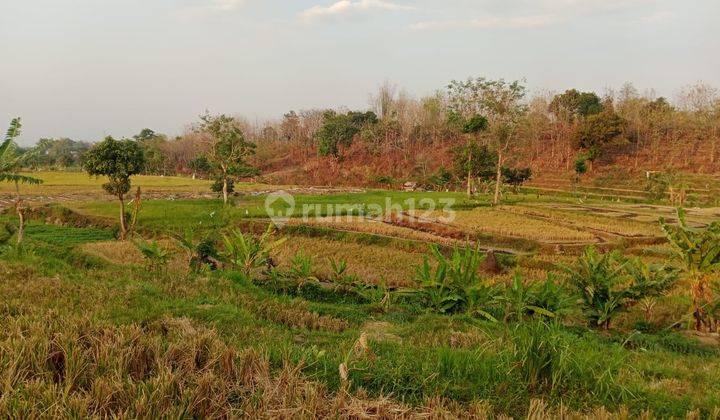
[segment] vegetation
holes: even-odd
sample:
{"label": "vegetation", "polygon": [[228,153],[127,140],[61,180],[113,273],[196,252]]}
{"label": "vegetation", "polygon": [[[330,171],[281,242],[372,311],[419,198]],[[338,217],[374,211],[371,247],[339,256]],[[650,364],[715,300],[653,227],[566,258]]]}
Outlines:
{"label": "vegetation", "polygon": [[[46,140],[26,154],[13,144],[21,125],[15,119],[0,149],[0,179],[15,184],[0,192],[0,214],[0,414],[4,417],[113,417],[553,418],[610,417],[713,418],[719,414],[720,232],[717,209],[710,206],[716,181],[680,171],[657,174],[644,168],[664,165],[669,143],[703,145],[705,169],[717,168],[706,134],[717,127],[717,96],[710,90],[692,89],[682,104],[638,95],[629,87],[606,97],[575,90],[527,101],[523,83],[473,77],[428,98],[410,99],[386,83],[372,100],[372,110],[287,112],[280,122],[254,126],[237,117],[205,115],[189,133],[174,139],[145,128],[130,140],[107,139],[91,147],[68,139]],[[115,203],[97,199],[98,180],[67,172],[26,172],[37,168],[76,167],[80,163],[92,177],[107,176],[104,189],[120,201],[120,221]],[[141,206],[137,194],[130,228],[125,218],[125,199],[132,181],[147,191]],[[296,184],[341,185],[350,182],[408,191],[304,188]],[[265,200],[278,188],[292,192],[293,202]],[[281,227],[268,216],[270,206],[277,213],[295,210]],[[677,212],[656,202],[706,204]],[[28,182],[26,205],[20,206],[19,183]],[[685,167],[696,162],[698,151],[690,151]],[[242,182],[251,176],[276,185]],[[132,232],[134,241],[113,241],[115,231],[122,240]],[[214,185],[223,203],[208,193]],[[227,206],[233,191],[243,196]],[[549,166],[560,166],[564,172],[548,173]],[[573,182],[573,195],[561,183]]]}
{"label": "vegetation", "polygon": [[253,153],[254,144],[246,140],[243,132],[234,118],[225,115],[213,116],[208,114],[201,117],[202,122],[197,130],[208,137],[208,143],[206,156],[212,171],[216,174],[218,182],[221,186],[220,190],[222,193],[223,203],[227,205],[231,185],[236,177],[245,178],[256,174],[256,170],[246,163],[246,158]]}
{"label": "vegetation", "polygon": [[25,218],[23,204],[19,184],[39,184],[43,181],[34,177],[21,174],[19,172],[24,162],[28,157],[29,153],[18,154],[14,140],[20,133],[21,123],[19,118],[15,118],[11,122],[4,139],[0,147],[0,181],[9,182],[13,183],[15,188],[15,209],[18,216],[19,225],[17,233],[17,244],[20,245],[24,239]]}
{"label": "vegetation", "polygon": [[106,176],[109,181],[102,185],[104,190],[118,199],[120,206],[120,222],[119,237],[121,241],[126,239],[127,229],[125,203],[125,195],[131,190],[131,176],[138,174],[142,171],[145,161],[142,151],[136,143],[130,140],[116,140],[108,135],[104,141],[93,146],[85,156],[84,167],[90,176]]}
{"label": "vegetation", "polygon": [[684,209],[678,209],[677,216],[680,226],[670,226],[665,220],[661,220],[661,226],[673,248],[675,258],[681,262],[683,274],[690,283],[693,302],[692,312],[695,322],[695,329],[699,331],[703,329],[713,331],[717,330],[717,317],[716,308],[719,300],[712,288],[712,280],[720,270],[720,222],[714,222],[705,229],[693,229],[688,226]]}

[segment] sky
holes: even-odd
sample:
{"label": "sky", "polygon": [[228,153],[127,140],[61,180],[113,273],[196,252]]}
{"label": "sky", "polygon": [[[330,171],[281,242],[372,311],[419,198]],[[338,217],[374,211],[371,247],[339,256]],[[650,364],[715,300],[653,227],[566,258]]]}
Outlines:
{"label": "sky", "polygon": [[279,117],[289,110],[344,107],[362,109],[369,107],[369,95],[387,80],[415,96],[431,94],[453,80],[476,76],[525,80],[530,92],[556,92],[571,88],[604,92],[630,81],[641,91],[652,88],[660,95],[672,98],[683,86],[701,81],[720,88],[720,0],[191,0],[0,0],[0,131],[16,116],[23,117],[24,130],[19,142],[28,146],[43,137],[66,137],[94,142],[108,135],[130,137],[146,127],[175,136],[206,111],[243,116],[254,122]]}

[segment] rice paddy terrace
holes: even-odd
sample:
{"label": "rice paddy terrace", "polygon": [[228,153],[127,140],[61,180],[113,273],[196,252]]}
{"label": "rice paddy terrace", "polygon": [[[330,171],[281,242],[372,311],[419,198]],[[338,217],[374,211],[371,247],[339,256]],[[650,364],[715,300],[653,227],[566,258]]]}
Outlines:
{"label": "rice paddy terrace", "polygon": [[[259,235],[273,222],[267,215],[266,195],[281,187],[240,184],[233,205],[226,207],[206,192],[208,182],[170,178],[137,179],[144,195],[133,240],[115,241],[117,204],[100,195],[95,180],[85,186],[57,174],[56,180],[28,191],[28,242],[23,250],[7,250],[0,256],[2,332],[0,336],[0,414],[19,415],[136,417],[162,413],[201,417],[260,417],[429,418],[514,416],[597,418],[648,414],[666,417],[719,415],[720,349],[714,334],[697,335],[672,327],[686,318],[690,298],[681,289],[632,307],[618,317],[610,331],[587,330],[581,314],[571,308],[561,323],[542,325],[514,319],[512,293],[541,293],[531,285],[563,284],[566,270],[588,246],[621,252],[649,263],[669,261],[671,252],[657,221],[677,222],[675,209],[667,206],[562,196],[510,195],[495,208],[484,195],[469,199],[458,193],[398,192],[368,190],[290,189],[296,209],[311,209],[288,217],[273,234],[268,266],[248,275],[219,261],[216,270],[191,271],[192,256],[182,238],[206,239],[220,249],[234,230]],[[478,266],[484,283],[502,288],[504,296],[487,316],[433,312],[416,301],[423,263],[432,271],[440,263],[431,257],[430,244],[446,255],[468,246],[493,255],[494,263]],[[720,218],[720,208],[687,209],[689,224],[700,229]],[[150,265],[141,244],[155,244],[163,255],[161,265]],[[408,204],[453,198],[448,208]],[[288,210],[284,202],[272,203],[274,211]],[[10,205],[1,220],[14,220]]]}

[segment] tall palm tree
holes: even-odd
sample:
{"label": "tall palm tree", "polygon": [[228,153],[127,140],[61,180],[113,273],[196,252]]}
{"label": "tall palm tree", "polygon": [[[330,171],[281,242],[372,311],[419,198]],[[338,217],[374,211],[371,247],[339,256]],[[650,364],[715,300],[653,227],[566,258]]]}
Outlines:
{"label": "tall palm tree", "polygon": [[17,236],[17,241],[18,245],[23,242],[25,220],[19,184],[41,184],[42,180],[28,176],[19,173],[23,162],[29,157],[28,153],[19,154],[14,139],[20,134],[21,124],[20,118],[16,118],[11,121],[10,126],[6,133],[4,141],[0,145],[0,181],[9,182],[14,183],[16,193],[15,208],[19,218],[19,226]]}

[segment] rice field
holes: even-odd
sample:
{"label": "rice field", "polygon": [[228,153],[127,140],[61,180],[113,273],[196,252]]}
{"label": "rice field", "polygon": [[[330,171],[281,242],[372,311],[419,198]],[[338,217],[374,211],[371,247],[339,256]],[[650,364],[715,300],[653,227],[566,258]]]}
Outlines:
{"label": "rice field", "polygon": [[[456,212],[451,224],[473,233],[483,233],[522,238],[546,242],[591,242],[595,240],[595,236],[590,232],[569,227],[543,220],[539,220],[514,213],[504,208],[478,208],[473,210]],[[437,219],[444,216],[435,212],[428,215],[431,219]]]}
{"label": "rice field", "polygon": [[[255,239],[271,222],[263,212],[264,194],[238,196],[233,206],[224,207],[215,199],[148,199],[143,202],[135,237],[122,243],[113,239],[117,204],[103,200],[59,201],[57,210],[30,222],[24,247],[3,246],[0,250],[0,412],[8,417],[226,417],[443,418],[609,418],[638,416],[712,418],[720,413],[720,340],[711,334],[697,335],[675,325],[686,324],[692,299],[682,283],[665,295],[632,306],[618,316],[608,332],[588,327],[576,299],[554,320],[526,316],[513,305],[550,280],[562,288],[567,288],[567,266],[572,266],[585,246],[594,245],[651,263],[670,261],[667,244],[631,245],[624,239],[660,235],[652,218],[671,215],[665,208],[515,198],[514,202],[492,209],[486,197],[458,202],[454,221],[439,221],[444,214],[403,206],[404,199],[438,197],[437,193],[388,193],[394,212],[384,218],[363,217],[352,212],[332,213],[324,207],[347,201],[358,209],[385,202],[381,191],[310,194],[298,190],[297,203],[322,207],[317,217],[289,219],[272,234],[271,241],[282,240],[253,271],[244,272],[227,253],[222,238],[236,229]],[[477,300],[492,287],[498,294],[484,308],[493,319],[468,311],[444,313],[437,308],[461,298],[453,295],[435,307],[420,280],[425,257],[431,274],[441,265],[429,249],[434,244],[445,258],[466,244],[503,250],[495,264],[485,265],[490,256],[482,251],[477,273]],[[193,255],[177,239],[185,231],[195,242],[205,237],[217,251],[215,268],[190,266]],[[136,243],[154,241],[169,254],[159,269],[140,251]],[[715,209],[694,210],[690,216],[699,224],[713,220]],[[0,216],[1,223],[16,223],[12,211]],[[348,265],[337,274],[340,261]]]}

